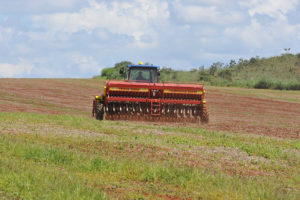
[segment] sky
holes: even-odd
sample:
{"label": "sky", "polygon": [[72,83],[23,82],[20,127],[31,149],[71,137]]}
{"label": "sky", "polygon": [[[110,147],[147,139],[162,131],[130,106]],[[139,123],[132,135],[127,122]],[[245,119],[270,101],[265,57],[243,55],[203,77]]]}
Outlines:
{"label": "sky", "polygon": [[290,53],[300,53],[300,0],[153,0],[149,1],[143,0],[0,0],[0,78],[89,78],[99,74],[104,67],[113,67],[115,63],[126,60],[135,63],[142,61],[175,69],[188,70],[202,66],[208,67],[213,63],[218,61],[228,63],[232,59],[237,60],[241,58],[248,59],[252,57],[268,57],[283,54],[285,48],[291,48]]}

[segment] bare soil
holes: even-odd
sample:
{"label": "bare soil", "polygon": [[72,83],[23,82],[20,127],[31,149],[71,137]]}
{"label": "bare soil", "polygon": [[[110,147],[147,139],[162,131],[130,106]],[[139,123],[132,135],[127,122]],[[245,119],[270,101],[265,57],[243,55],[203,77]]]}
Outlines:
{"label": "bare soil", "polygon": [[[281,137],[300,138],[300,103],[296,102],[288,102],[281,100],[276,100],[258,97],[251,95],[245,95],[233,94],[217,89],[212,88],[207,90],[207,95],[208,107],[210,111],[210,123],[204,127],[211,129],[235,132],[245,132],[254,134],[274,136]],[[244,91],[248,89],[240,89]]]}
{"label": "bare soil", "polygon": [[[300,138],[300,93],[294,93],[290,96],[297,101],[287,101],[279,98],[266,98],[258,95],[254,95],[255,90],[251,90],[247,95],[248,89],[236,89],[239,91],[234,93],[225,89],[213,87],[207,87],[207,98],[210,115],[210,122],[206,125],[198,125],[207,129],[216,130],[229,131],[235,133],[246,133],[279,137],[286,138]],[[70,114],[91,116],[92,112],[92,101],[95,95],[100,95],[103,90],[103,81],[99,80],[88,79],[84,80],[80,79],[0,79],[0,112],[29,112],[55,114]],[[285,98],[290,94],[287,92],[282,92]]]}

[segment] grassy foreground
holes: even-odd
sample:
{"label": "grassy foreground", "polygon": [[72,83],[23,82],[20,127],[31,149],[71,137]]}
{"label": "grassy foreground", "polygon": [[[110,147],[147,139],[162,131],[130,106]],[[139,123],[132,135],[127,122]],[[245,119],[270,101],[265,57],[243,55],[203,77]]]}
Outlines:
{"label": "grassy foreground", "polygon": [[0,199],[132,199],[300,199],[300,141],[296,140],[247,135],[242,133],[237,135],[225,132],[208,131],[194,125],[166,125],[150,123],[118,122],[105,121],[101,122],[87,117],[67,115],[53,115],[22,113],[0,113]]}

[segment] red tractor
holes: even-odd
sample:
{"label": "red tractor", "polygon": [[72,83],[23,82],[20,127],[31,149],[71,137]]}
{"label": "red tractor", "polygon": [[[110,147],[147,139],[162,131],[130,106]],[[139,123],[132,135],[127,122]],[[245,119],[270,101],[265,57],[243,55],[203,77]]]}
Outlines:
{"label": "red tractor", "polygon": [[[205,96],[205,91],[202,85],[171,83],[158,83],[160,72],[159,73],[160,66],[144,65],[141,63],[138,65],[127,65],[127,80],[109,80],[104,87],[104,94],[101,96],[96,96],[93,102],[93,115],[96,119],[101,120],[105,119],[110,120],[135,120],[156,121],[189,122],[196,122],[208,123],[209,117],[206,105]],[[124,74],[124,68],[120,68],[120,74]]]}

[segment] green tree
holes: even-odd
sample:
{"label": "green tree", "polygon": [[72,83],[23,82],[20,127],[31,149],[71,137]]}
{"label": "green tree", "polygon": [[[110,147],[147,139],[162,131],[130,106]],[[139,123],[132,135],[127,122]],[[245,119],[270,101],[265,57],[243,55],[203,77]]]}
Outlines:
{"label": "green tree", "polygon": [[208,70],[201,70],[199,73],[199,81],[208,81],[209,83],[210,79],[210,75]]}
{"label": "green tree", "polygon": [[226,80],[231,81],[232,79],[232,74],[230,69],[226,68],[222,70],[218,73],[218,76]]}
{"label": "green tree", "polygon": [[236,65],[236,61],[232,59],[231,61],[230,59],[229,67],[232,67]]}
{"label": "green tree", "polygon": [[224,65],[225,64],[220,62],[217,62],[213,63],[209,69],[210,76],[211,75],[215,75],[215,74],[217,70],[222,68]]}
{"label": "green tree", "polygon": [[249,62],[251,64],[256,64],[257,60],[256,58],[252,57]]}
{"label": "green tree", "polygon": [[127,65],[131,65],[132,63],[128,61],[121,61],[123,62],[116,63],[114,67],[110,68],[104,68],[101,72],[101,77],[104,77],[108,79],[123,79],[124,77],[124,75],[121,75],[119,72],[121,68],[125,68],[125,70]]}

